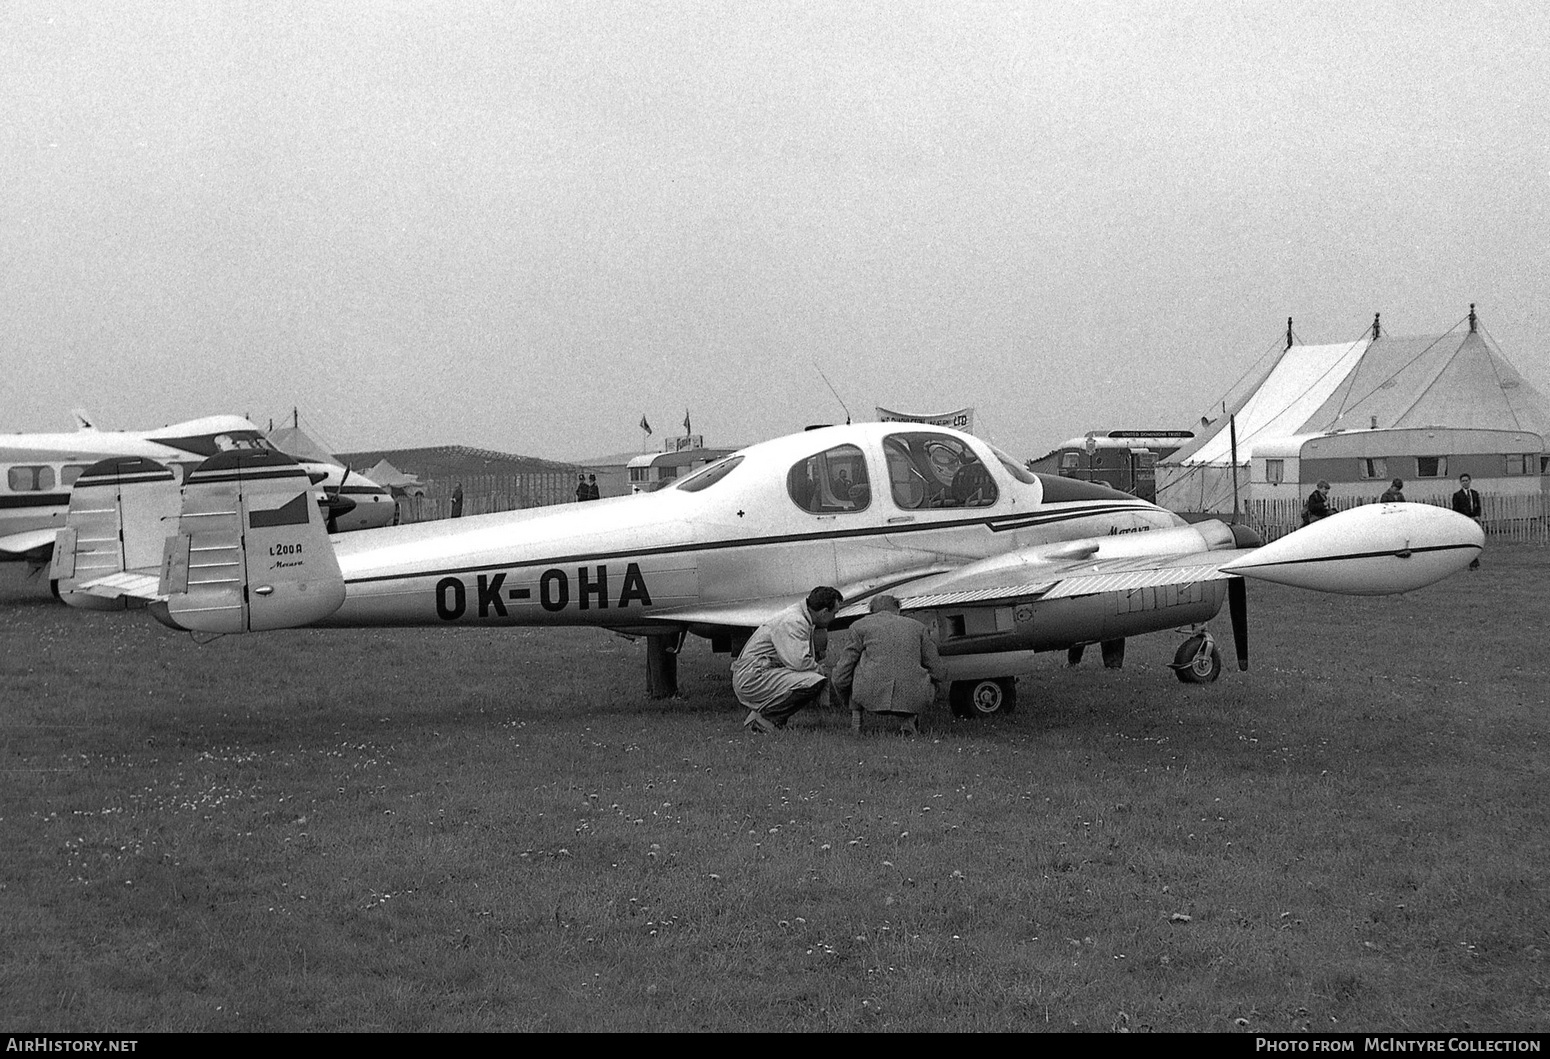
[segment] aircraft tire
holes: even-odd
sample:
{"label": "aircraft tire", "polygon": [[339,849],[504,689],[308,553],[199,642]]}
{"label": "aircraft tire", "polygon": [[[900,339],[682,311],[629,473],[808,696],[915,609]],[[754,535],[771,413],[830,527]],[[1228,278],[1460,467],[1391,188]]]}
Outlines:
{"label": "aircraft tire", "polygon": [[962,718],[981,718],[1011,713],[1016,710],[1016,677],[1004,677],[952,682],[949,691],[949,702],[954,716]]}
{"label": "aircraft tire", "polygon": [[1197,635],[1186,640],[1177,650],[1172,667],[1178,679],[1183,683],[1201,684],[1214,682],[1220,675],[1222,668],[1222,659],[1219,649],[1213,644],[1208,653],[1202,654],[1201,649],[1205,637]]}

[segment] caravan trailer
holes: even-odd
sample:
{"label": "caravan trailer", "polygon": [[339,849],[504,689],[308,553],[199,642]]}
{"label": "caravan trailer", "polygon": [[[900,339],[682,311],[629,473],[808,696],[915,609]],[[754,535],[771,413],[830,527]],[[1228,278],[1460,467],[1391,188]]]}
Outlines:
{"label": "caravan trailer", "polygon": [[1064,477],[1101,483],[1151,502],[1155,500],[1155,464],[1188,443],[1194,437],[1191,431],[1145,430],[1115,430],[1102,435],[1094,433],[1067,440],[1047,455],[1028,463],[1029,469],[1041,473],[1057,473]]}

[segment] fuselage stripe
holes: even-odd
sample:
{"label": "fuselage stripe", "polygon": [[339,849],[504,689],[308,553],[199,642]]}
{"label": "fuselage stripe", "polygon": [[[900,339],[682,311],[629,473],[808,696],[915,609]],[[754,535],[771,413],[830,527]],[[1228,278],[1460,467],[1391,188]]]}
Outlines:
{"label": "fuselage stripe", "polygon": [[431,570],[346,578],[346,585],[447,576],[457,574],[615,560],[650,555],[668,555],[820,540],[874,536],[896,536],[905,534],[958,529],[982,525],[992,532],[1029,528],[1082,518],[1133,511],[1140,513],[1161,510],[1142,504],[1134,506],[1106,505],[1100,508],[1065,508],[1025,515],[1005,515],[915,525],[871,527],[861,529],[754,537],[613,551],[578,553],[505,562],[443,567]]}
{"label": "fuselage stripe", "polygon": [[[1227,572],[1235,573],[1239,570],[1252,571],[1311,564],[1361,560],[1374,558],[1399,557],[1400,553],[1392,549],[1377,551],[1274,561],[1261,564],[1244,564]],[[1470,549],[1479,550],[1480,546],[1472,544],[1448,544],[1405,549],[1407,553],[1412,554]]]}

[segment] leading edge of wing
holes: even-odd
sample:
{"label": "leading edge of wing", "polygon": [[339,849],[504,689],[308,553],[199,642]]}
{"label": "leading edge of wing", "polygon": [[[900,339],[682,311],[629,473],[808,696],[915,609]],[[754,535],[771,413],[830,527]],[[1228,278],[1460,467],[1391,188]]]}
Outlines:
{"label": "leading edge of wing", "polygon": [[[988,604],[1027,600],[1033,598],[1054,599],[1231,578],[1219,568],[1241,553],[1233,551],[1132,557],[1057,564],[1043,574],[1032,571],[989,570],[979,574],[968,571],[945,574],[922,582],[900,597],[905,610],[968,604]],[[1023,572],[1020,579],[1007,578],[1008,573]]]}

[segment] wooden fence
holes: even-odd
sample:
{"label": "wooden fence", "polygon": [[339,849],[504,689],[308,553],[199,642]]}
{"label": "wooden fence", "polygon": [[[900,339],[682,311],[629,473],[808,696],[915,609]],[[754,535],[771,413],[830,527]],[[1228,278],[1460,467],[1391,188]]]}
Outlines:
{"label": "wooden fence", "polygon": [[[463,516],[575,502],[575,475],[567,471],[511,475],[471,475],[461,479],[464,493]],[[421,497],[397,497],[398,522],[402,524],[451,518],[453,481],[426,482],[427,494]]]}
{"label": "wooden fence", "polygon": [[[1482,522],[1487,536],[1499,540],[1543,544],[1550,543],[1550,494],[1511,495],[1482,494]],[[1301,527],[1303,505],[1301,500],[1287,499],[1249,500],[1247,507],[1247,523],[1270,541]],[[1379,502],[1376,498],[1337,497],[1333,506],[1339,509]],[[1444,507],[1451,507],[1449,498],[1433,498],[1422,502]]]}

